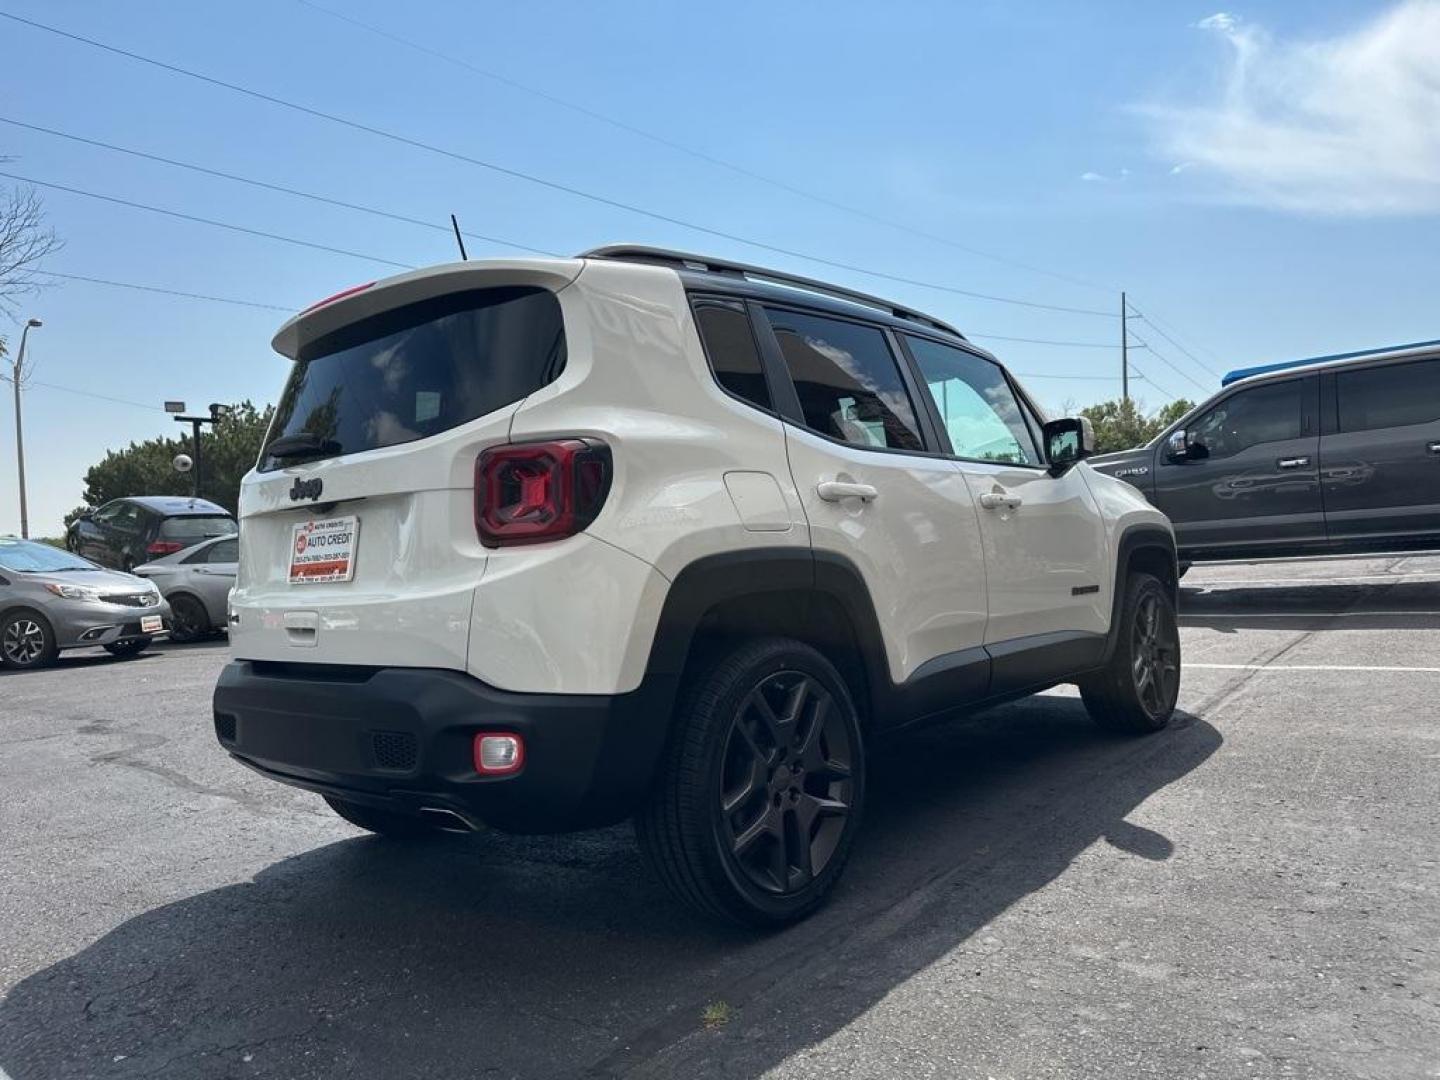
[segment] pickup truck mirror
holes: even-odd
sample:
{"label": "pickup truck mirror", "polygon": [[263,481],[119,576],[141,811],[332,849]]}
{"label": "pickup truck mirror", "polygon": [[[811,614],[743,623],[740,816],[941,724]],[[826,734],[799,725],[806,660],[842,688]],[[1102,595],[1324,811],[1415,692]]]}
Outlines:
{"label": "pickup truck mirror", "polygon": [[1166,440],[1166,453],[1168,458],[1173,461],[1196,460],[1204,459],[1209,457],[1208,447],[1202,442],[1197,439],[1192,438],[1187,430],[1182,428],[1171,433]]}
{"label": "pickup truck mirror", "polygon": [[1042,430],[1047,459],[1054,474],[1059,475],[1079,461],[1095,453],[1095,437],[1091,421],[1084,417],[1074,417],[1047,421]]}

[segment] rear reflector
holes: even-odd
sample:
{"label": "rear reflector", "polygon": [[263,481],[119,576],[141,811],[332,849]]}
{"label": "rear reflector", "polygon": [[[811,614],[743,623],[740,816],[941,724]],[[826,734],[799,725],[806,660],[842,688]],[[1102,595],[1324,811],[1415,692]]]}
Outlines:
{"label": "rear reflector", "polygon": [[593,521],[606,500],[611,480],[611,457],[609,448],[597,440],[573,438],[525,444],[509,444],[486,449],[477,460],[475,486],[475,515],[478,537],[486,547],[537,543],[563,538],[582,531]]}
{"label": "rear reflector", "polygon": [[524,764],[524,744],[521,736],[514,734],[480,733],[474,737],[473,755],[475,770],[482,775],[505,775],[518,772]]}
{"label": "rear reflector", "polygon": [[158,540],[149,544],[146,550],[148,555],[158,557],[172,554],[183,550],[185,546],[182,542]]}

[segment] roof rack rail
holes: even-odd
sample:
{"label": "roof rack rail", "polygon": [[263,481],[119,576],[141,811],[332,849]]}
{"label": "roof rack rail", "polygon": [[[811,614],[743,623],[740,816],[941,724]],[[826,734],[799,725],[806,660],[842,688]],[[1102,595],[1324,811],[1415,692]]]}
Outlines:
{"label": "roof rack rail", "polygon": [[895,317],[933,328],[966,340],[961,332],[943,321],[875,296],[799,275],[719,258],[639,245],[609,245],[582,252],[576,257],[646,262],[689,270],[735,276],[785,285],[848,301],[887,312]]}

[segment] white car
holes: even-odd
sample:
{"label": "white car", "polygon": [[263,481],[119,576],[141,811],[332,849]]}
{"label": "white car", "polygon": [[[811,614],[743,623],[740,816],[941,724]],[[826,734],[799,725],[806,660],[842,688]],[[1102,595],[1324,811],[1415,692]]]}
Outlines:
{"label": "white car", "polygon": [[764,926],[798,919],[819,905],[844,868],[865,799],[867,749],[887,731],[1076,681],[1093,718],[1108,729],[1146,733],[1167,725],[1179,690],[1175,544],[1169,522],[1131,486],[1087,467],[1093,439],[1084,420],[1047,421],[998,361],[940,320],[863,294],[738,263],[643,248],[606,248],[575,258],[467,262],[418,271],[343,292],[286,322],[273,345],[295,363],[257,467],[242,482],[240,564],[230,610],[233,659],[214,692],[216,737],[234,757],[271,778],[318,792],[349,822],[392,837],[418,838],[436,829],[568,830],[633,818],[646,860],[680,899],[713,916]]}
{"label": "white car", "polygon": [[205,639],[226,628],[228,595],[235,582],[238,556],[238,539],[233,534],[210,539],[135,567],[132,573],[153,582],[168,602],[172,611],[171,642],[187,643]]}

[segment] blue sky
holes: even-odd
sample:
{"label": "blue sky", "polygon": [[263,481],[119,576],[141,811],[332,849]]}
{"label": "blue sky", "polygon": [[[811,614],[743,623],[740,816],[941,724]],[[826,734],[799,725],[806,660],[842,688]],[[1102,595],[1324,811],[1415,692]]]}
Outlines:
{"label": "blue sky", "polygon": [[[1440,1],[1341,2],[1032,4],[586,4],[261,0],[226,6],[163,0],[0,0],[2,11],[611,199],[731,234],[885,273],[1033,303],[1116,312],[1121,287],[1199,362],[1141,321],[1131,327],[1163,355],[1137,351],[1134,393],[1150,408],[1215,387],[1215,372],[1250,363],[1440,336],[1435,300],[1440,174]],[[981,300],[819,265],[617,209],[365,134],[0,19],[0,116],[442,224],[453,210],[467,230],[559,253],[628,240],[732,256],[841,282],[934,311],[994,349],[1050,407],[1118,395],[1118,350],[1013,343],[982,335],[1117,344],[1119,320]],[[58,532],[61,515],[79,502],[84,469],[111,447],[176,429],[158,403],[274,399],[286,371],[267,343],[284,313],[69,281],[32,298],[0,323],[14,348],[23,316],[45,318],[31,340],[36,373],[25,403],[32,533]],[[49,219],[67,244],[47,269],[293,308],[394,270],[386,265],[213,228],[42,187]],[[330,207],[0,124],[0,171],[415,265],[452,260],[454,242],[444,233]],[[989,259],[718,166],[545,97],[543,93],[825,199],[1005,260]],[[0,423],[0,533],[18,529],[12,418],[6,402]],[[317,10],[325,6],[458,60],[426,54]],[[518,252],[471,239],[471,258]],[[141,403],[111,403],[54,386]]]}

